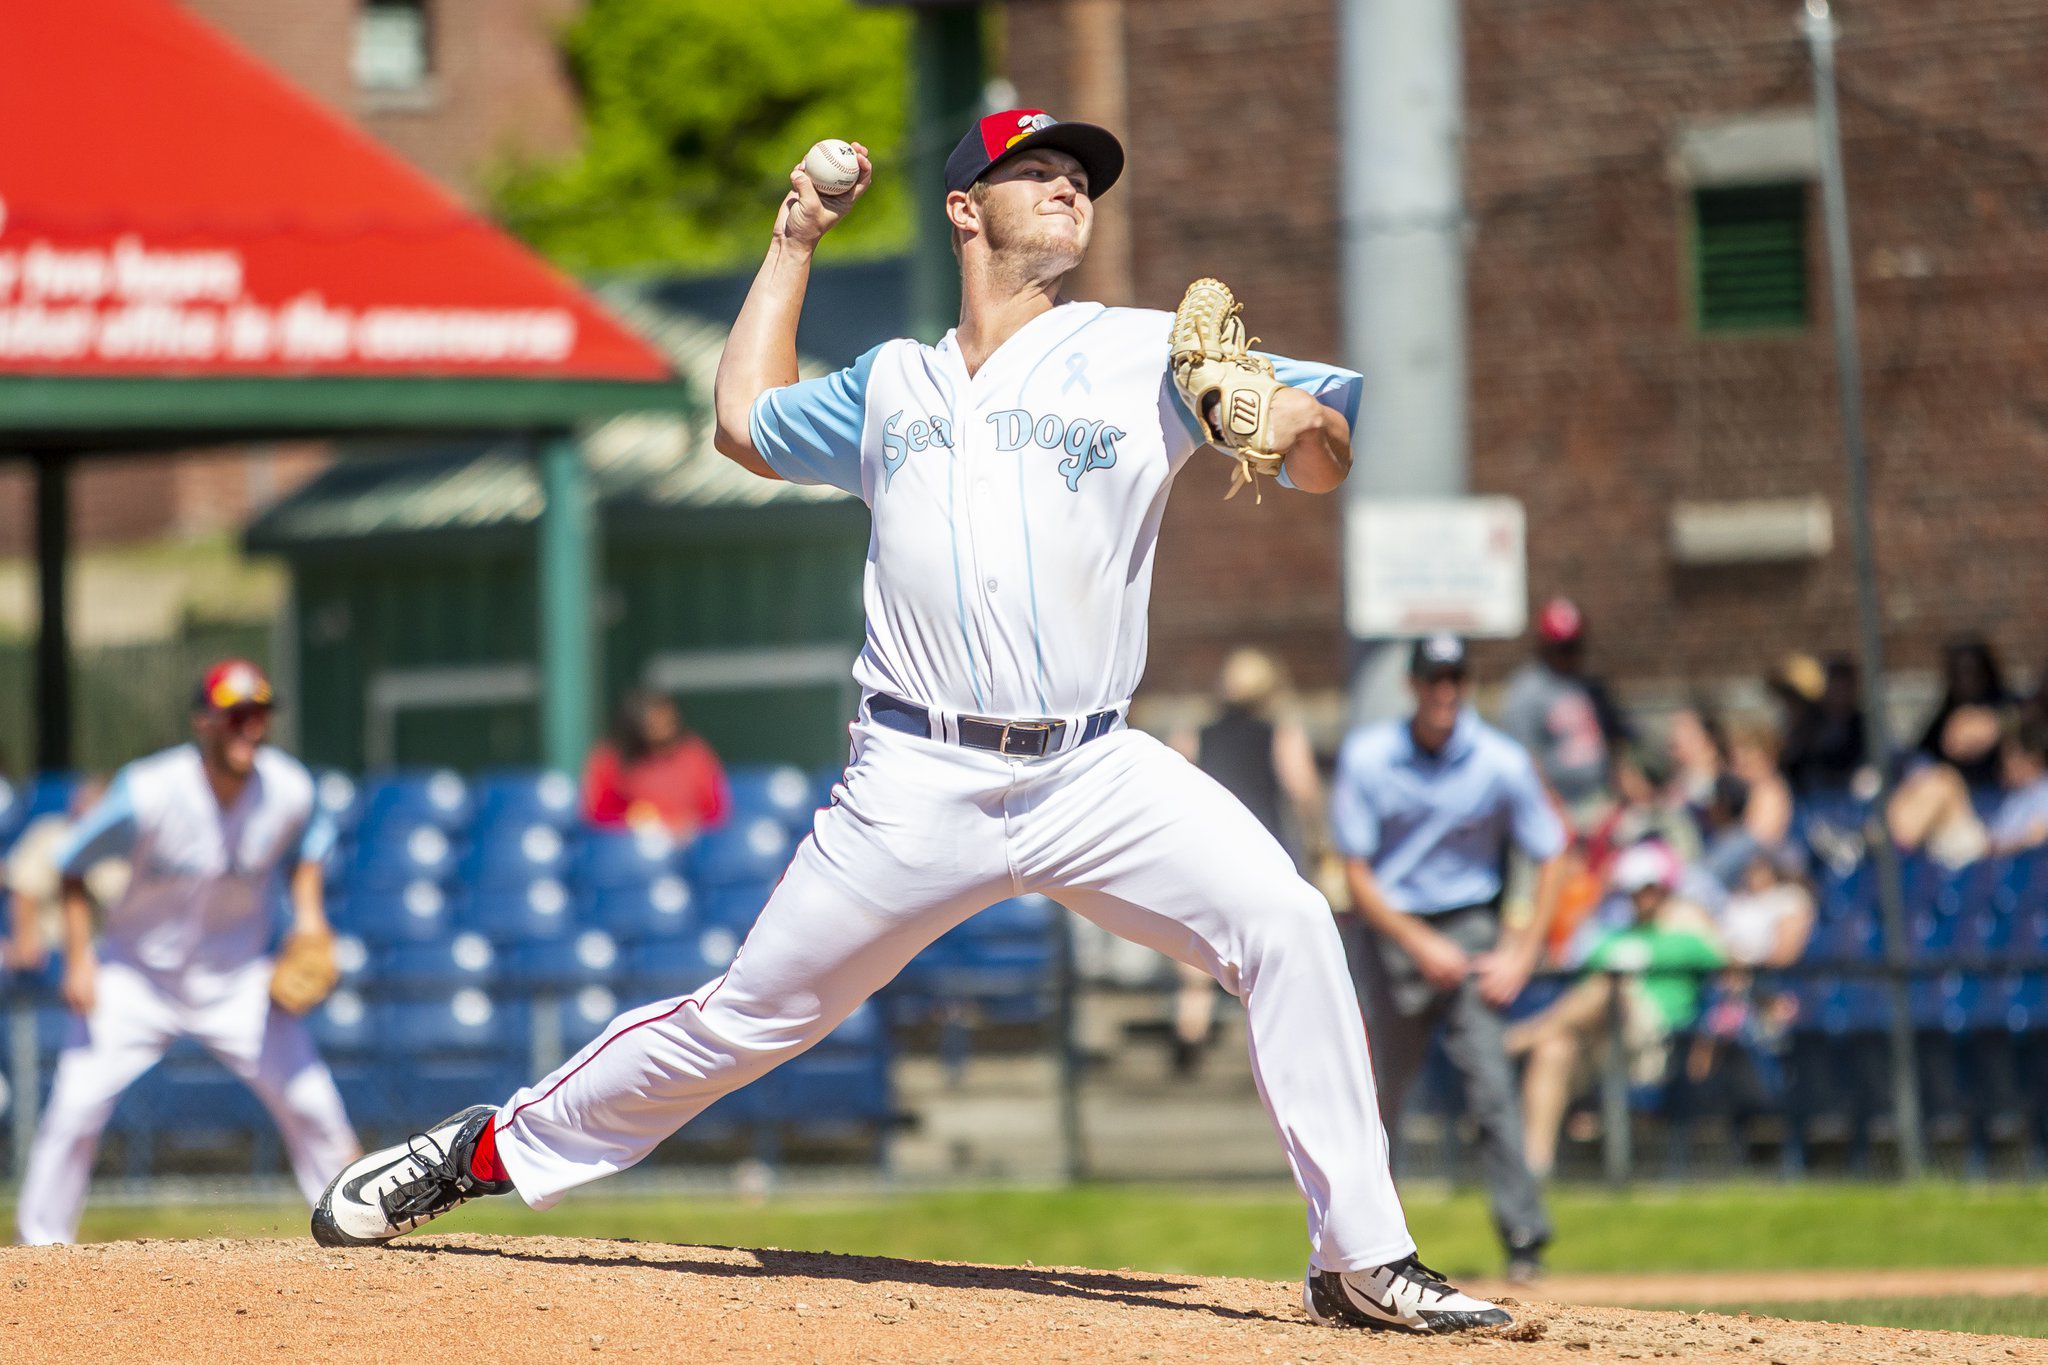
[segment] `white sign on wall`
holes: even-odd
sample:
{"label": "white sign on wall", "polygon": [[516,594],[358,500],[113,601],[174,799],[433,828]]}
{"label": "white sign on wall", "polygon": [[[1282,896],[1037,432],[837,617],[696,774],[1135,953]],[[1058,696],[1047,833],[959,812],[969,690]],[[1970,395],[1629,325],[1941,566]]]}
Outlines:
{"label": "white sign on wall", "polygon": [[1519,636],[1526,626],[1527,602],[1524,511],[1518,500],[1507,496],[1443,499],[1356,499],[1348,504],[1346,528],[1346,616],[1349,633],[1358,638],[1401,638],[1448,630],[1480,639]]}

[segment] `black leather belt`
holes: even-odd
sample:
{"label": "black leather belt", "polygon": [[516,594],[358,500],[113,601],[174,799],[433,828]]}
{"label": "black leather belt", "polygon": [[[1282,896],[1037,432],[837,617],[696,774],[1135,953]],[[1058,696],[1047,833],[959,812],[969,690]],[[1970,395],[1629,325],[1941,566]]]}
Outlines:
{"label": "black leather belt", "polygon": [[[1005,720],[964,715],[957,718],[958,742],[964,746],[1008,756],[1038,757],[1059,751],[1070,723],[1064,720]],[[935,739],[928,709],[887,694],[875,693],[869,698],[868,713],[875,723],[908,734]],[[1110,732],[1120,714],[1114,709],[1086,716],[1076,746]]]}

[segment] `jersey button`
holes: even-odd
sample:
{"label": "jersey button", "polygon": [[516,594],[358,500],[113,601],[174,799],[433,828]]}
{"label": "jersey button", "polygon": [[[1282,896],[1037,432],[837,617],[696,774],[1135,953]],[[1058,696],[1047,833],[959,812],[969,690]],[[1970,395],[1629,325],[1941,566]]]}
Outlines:
{"label": "jersey button", "polygon": [[996,578],[990,577],[985,582],[985,587],[988,592],[993,593],[997,590],[998,582]]}

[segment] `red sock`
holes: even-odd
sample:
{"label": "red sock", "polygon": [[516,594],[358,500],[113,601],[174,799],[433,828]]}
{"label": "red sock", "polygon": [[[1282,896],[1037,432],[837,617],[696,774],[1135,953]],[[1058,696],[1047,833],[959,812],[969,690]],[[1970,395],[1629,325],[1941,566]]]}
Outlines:
{"label": "red sock", "polygon": [[481,1180],[502,1182],[510,1179],[509,1174],[499,1156],[497,1148],[495,1123],[486,1126],[478,1139],[470,1161],[470,1174]]}

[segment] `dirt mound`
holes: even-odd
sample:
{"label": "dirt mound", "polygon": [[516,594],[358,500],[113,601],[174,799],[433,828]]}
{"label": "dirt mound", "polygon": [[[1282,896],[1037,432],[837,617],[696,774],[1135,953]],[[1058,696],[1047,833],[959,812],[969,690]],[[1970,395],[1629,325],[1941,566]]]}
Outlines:
{"label": "dirt mound", "polygon": [[568,1352],[706,1361],[1055,1361],[1235,1359],[1422,1361],[1473,1358],[1524,1361],[1684,1358],[1751,1362],[2048,1360],[2048,1342],[1525,1302],[1515,1327],[1491,1336],[1437,1341],[1335,1332],[1306,1324],[1295,1284],[1086,1269],[955,1265],[843,1255],[564,1239],[452,1236],[411,1238],[388,1249],[333,1251],[297,1241],[126,1242],[81,1247],[0,1249],[0,1341],[35,1343],[35,1359],[308,1360],[561,1360]]}

